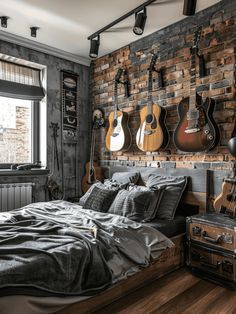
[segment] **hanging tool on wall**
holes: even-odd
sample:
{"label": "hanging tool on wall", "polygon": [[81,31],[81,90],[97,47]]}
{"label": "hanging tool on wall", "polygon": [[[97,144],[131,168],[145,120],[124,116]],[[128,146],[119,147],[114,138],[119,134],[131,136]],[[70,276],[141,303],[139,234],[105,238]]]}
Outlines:
{"label": "hanging tool on wall", "polygon": [[52,121],[50,127],[53,131],[53,132],[52,136],[54,144],[53,147],[54,151],[53,154],[54,152],[53,156],[54,154],[54,159],[56,159],[57,169],[59,172],[59,162],[58,149],[57,144],[58,132],[59,128],[58,123],[54,123]]}
{"label": "hanging tool on wall", "polygon": [[53,130],[52,131],[52,136],[51,136],[53,140],[52,155],[52,159],[51,172],[48,177],[47,184],[47,188],[51,199],[55,200],[64,198],[63,197],[63,194],[58,183],[54,180],[52,178],[54,174],[55,166],[55,159],[56,161],[56,166],[58,171],[60,170],[59,159],[57,142],[59,126],[58,127],[58,123],[53,123],[52,121],[49,127]]}

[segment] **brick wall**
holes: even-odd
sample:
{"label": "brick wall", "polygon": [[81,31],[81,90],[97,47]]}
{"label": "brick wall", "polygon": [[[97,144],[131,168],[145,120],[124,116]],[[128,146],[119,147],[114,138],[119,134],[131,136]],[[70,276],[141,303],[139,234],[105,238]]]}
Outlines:
{"label": "brick wall", "polygon": [[[90,69],[90,97],[94,108],[101,108],[105,113],[106,122],[109,114],[113,109],[114,79],[117,69],[121,67],[128,69],[131,96],[127,100],[124,96],[124,91],[121,84],[118,89],[118,100],[119,108],[129,113],[133,142],[129,152],[108,152],[105,146],[105,137],[108,126],[96,132],[96,145],[95,154],[97,158],[107,163],[129,165],[161,167],[174,167],[228,169],[231,165],[230,161],[234,159],[228,152],[227,144],[233,129],[236,109],[235,88],[236,11],[236,2],[232,0],[224,0],[219,3],[195,15],[156,32],[114,52],[98,59],[93,62]],[[200,53],[204,55],[206,63],[206,74],[205,78],[200,78],[197,71],[196,89],[202,97],[213,97],[216,102],[214,117],[220,129],[221,138],[216,148],[206,153],[185,153],[178,151],[174,145],[172,137],[178,120],[177,111],[178,102],[189,95],[190,69],[190,50],[195,24],[203,26],[202,37],[199,45]],[[154,73],[153,96],[153,101],[167,109],[167,126],[170,133],[170,142],[167,148],[151,153],[145,153],[137,149],[135,141],[135,135],[139,126],[139,111],[147,102],[147,71],[150,61],[152,51],[160,46],[160,59],[157,63],[157,68],[164,70],[165,88],[158,89],[157,78]]]}
{"label": "brick wall", "polygon": [[16,128],[9,128],[5,129],[1,137],[0,144],[1,163],[19,163],[30,162],[31,158],[29,146],[30,113],[29,109],[24,107],[16,107]]}

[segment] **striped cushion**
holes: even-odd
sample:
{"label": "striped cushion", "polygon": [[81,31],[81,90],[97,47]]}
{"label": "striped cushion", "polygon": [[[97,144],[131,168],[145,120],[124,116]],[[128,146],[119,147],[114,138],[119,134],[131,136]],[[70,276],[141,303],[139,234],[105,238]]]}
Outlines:
{"label": "striped cushion", "polygon": [[136,221],[150,221],[155,217],[156,213],[156,209],[157,209],[162,196],[163,191],[162,189],[154,190],[154,191],[145,187],[138,186],[134,186],[130,191],[124,190],[119,191],[108,212],[113,214],[122,215]]}
{"label": "striped cushion", "polygon": [[116,195],[118,191],[119,190],[112,190],[96,187],[98,186],[95,186],[85,202],[83,208],[90,209],[103,212],[107,212]]}

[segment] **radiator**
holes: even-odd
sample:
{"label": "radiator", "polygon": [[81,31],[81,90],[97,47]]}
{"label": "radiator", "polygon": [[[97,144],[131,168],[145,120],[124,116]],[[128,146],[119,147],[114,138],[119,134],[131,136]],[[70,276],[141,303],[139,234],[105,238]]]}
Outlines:
{"label": "radiator", "polygon": [[0,212],[7,211],[21,207],[29,204],[32,203],[32,188],[34,184],[35,183],[10,183],[6,184],[0,184]]}

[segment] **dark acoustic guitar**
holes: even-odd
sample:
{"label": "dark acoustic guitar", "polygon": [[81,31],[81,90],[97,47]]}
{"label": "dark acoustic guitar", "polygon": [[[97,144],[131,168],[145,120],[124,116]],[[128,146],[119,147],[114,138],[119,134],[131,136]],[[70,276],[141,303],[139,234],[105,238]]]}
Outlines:
{"label": "dark acoustic guitar", "polygon": [[201,29],[200,26],[194,34],[193,43],[191,50],[191,62],[190,73],[191,77],[190,84],[190,96],[182,100],[179,104],[178,109],[179,121],[174,133],[174,142],[177,149],[186,152],[196,152],[207,151],[214,148],[218,143],[220,136],[218,127],[213,118],[213,113],[215,106],[215,102],[212,98],[207,98],[204,103],[200,95],[196,94],[196,58],[198,51],[198,45],[201,34]]}
{"label": "dark acoustic guitar", "polygon": [[140,110],[140,125],[136,135],[136,143],[139,149],[146,152],[148,151],[150,152],[155,151],[162,147],[163,149],[168,144],[169,138],[169,134],[165,124],[166,110],[162,107],[157,104],[153,103],[152,96],[152,91],[153,87],[152,80],[152,75],[153,71],[156,71],[155,68],[156,61],[158,56],[154,53],[151,60],[148,72],[148,102],[146,106]]}
{"label": "dark acoustic guitar", "polygon": [[[106,141],[105,139],[107,149],[110,151],[125,151],[129,149],[131,145],[131,133],[128,125],[129,117],[128,113],[122,111],[118,108],[117,85],[122,82],[120,80],[121,76],[125,74],[125,70],[124,70],[120,68],[117,72],[115,79],[114,96],[114,111],[110,113],[108,120],[109,120],[109,128],[106,135]],[[126,97],[127,95],[127,89],[126,91]]]}
{"label": "dark acoustic guitar", "polygon": [[95,131],[100,128],[103,124],[104,120],[103,119],[102,114],[99,113],[93,117],[93,123],[92,134],[91,143],[90,158],[89,162],[86,163],[85,170],[85,174],[83,178],[82,179],[82,191],[85,193],[90,187],[92,185],[98,180],[101,181],[103,178],[102,170],[94,160],[95,139]]}

